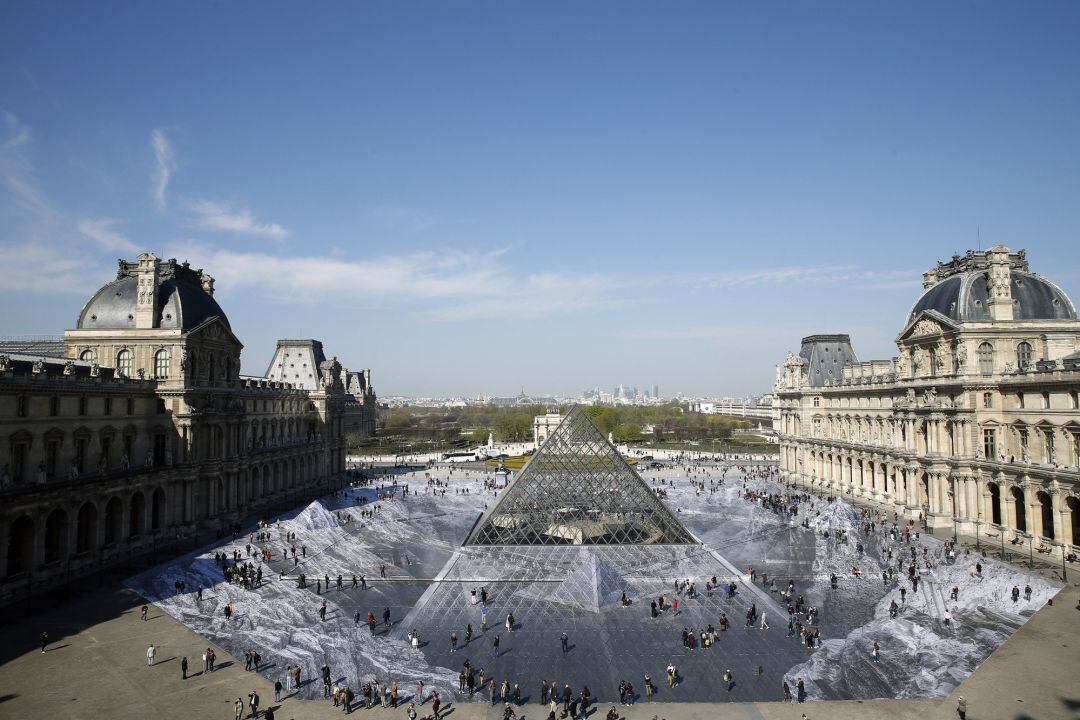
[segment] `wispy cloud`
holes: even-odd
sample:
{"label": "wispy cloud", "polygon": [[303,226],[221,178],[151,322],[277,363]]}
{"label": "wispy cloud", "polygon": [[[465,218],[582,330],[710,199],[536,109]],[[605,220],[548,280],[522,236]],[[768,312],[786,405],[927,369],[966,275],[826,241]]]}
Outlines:
{"label": "wispy cloud", "polygon": [[171,178],[176,168],[175,154],[172,145],[163,129],[158,128],[151,131],[150,140],[155,159],[155,166],[152,172],[152,192],[155,204],[159,210],[163,210],[167,205],[167,193]]}
{"label": "wispy cloud", "polygon": [[32,133],[30,126],[21,122],[15,114],[6,110],[1,110],[0,114],[3,118],[5,127],[7,134],[2,145],[3,149],[15,149],[26,145],[31,141]]}
{"label": "wispy cloud", "polygon": [[16,206],[31,216],[35,222],[54,223],[59,219],[59,214],[48,201],[38,182],[34,167],[28,155],[33,136],[31,128],[10,111],[4,110],[0,112],[3,118],[4,136],[0,145],[0,183]]}
{"label": "wispy cloud", "polygon": [[904,270],[871,270],[852,265],[824,265],[820,266],[795,266],[738,270],[701,274],[691,279],[692,283],[700,287],[715,288],[794,284],[800,285],[845,283],[860,287],[896,288],[905,287],[915,287],[921,285],[921,271],[912,269]]}
{"label": "wispy cloud", "polygon": [[250,211],[244,208],[234,209],[228,204],[203,200],[191,203],[191,209],[196,215],[195,226],[206,230],[223,231],[269,238],[279,240],[288,237],[290,233],[282,225],[258,221]]}
{"label": "wispy cloud", "polygon": [[324,256],[280,257],[265,253],[239,252],[192,243],[169,249],[169,256],[186,257],[195,264],[213,269],[220,291],[262,292],[268,287],[267,279],[273,277],[271,301],[319,302],[329,294],[345,302],[392,302],[426,319],[443,322],[485,319],[523,319],[594,310],[628,302],[620,293],[624,286],[614,278],[598,275],[575,276],[558,273],[522,275],[501,260],[501,250],[489,253],[452,250],[390,255],[355,260]]}
{"label": "wispy cloud", "polygon": [[112,251],[129,252],[135,252],[139,249],[130,240],[112,228],[119,222],[115,219],[109,218],[86,218],[79,221],[78,228],[82,234],[94,240],[104,249]]}
{"label": "wispy cloud", "polygon": [[32,267],[34,272],[6,272],[3,292],[71,293],[85,295],[101,287],[103,276],[99,278],[95,272],[88,273],[87,268],[92,266],[93,260],[77,252],[60,252],[49,244],[35,240],[12,245],[0,245],[0,266],[7,268]]}

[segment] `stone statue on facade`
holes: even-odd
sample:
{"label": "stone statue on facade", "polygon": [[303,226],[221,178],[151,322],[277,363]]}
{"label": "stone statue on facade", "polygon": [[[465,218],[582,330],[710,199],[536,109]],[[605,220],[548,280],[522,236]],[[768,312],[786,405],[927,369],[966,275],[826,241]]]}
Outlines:
{"label": "stone statue on facade", "polygon": [[907,353],[902,348],[901,351],[895,362],[896,374],[900,377],[906,377],[909,373]]}
{"label": "stone statue on facade", "polygon": [[33,362],[32,367],[32,373],[37,374],[43,374],[46,370],[46,361],[44,357],[38,360]]}
{"label": "stone statue on facade", "polygon": [[11,359],[9,355],[5,354],[0,354],[0,372],[7,371],[11,369]]}
{"label": "stone statue on facade", "polygon": [[146,372],[145,369],[141,367],[137,369],[137,378],[140,380],[145,380],[146,376]]}
{"label": "stone statue on facade", "polygon": [[130,470],[130,459],[128,454],[125,450],[122,455],[121,459],[121,463],[122,469],[126,471]]}
{"label": "stone statue on facade", "polygon": [[100,377],[100,365],[96,362],[92,362],[90,368],[90,377]]}
{"label": "stone statue on facade", "polygon": [[98,461],[97,468],[99,475],[104,475],[107,471],[107,465],[106,458],[103,452],[99,457]]}
{"label": "stone statue on facade", "polygon": [[77,467],[75,459],[72,459],[68,471],[68,480],[74,480],[78,479],[79,475],[78,467]]}
{"label": "stone statue on facade", "polygon": [[966,343],[961,342],[957,343],[955,357],[957,370],[961,372],[966,369],[968,357],[968,353]]}
{"label": "stone statue on facade", "polygon": [[4,464],[2,470],[0,470],[0,487],[6,488],[12,484],[12,480],[8,464]]}
{"label": "stone statue on facade", "polygon": [[75,364],[73,360],[68,360],[65,364],[63,370],[63,376],[72,376],[75,372]]}
{"label": "stone statue on facade", "polygon": [[926,365],[926,352],[923,348],[919,348],[912,354],[912,370],[914,376],[919,376]]}
{"label": "stone statue on facade", "polygon": [[926,389],[924,393],[924,401],[927,406],[933,406],[937,404],[937,393],[936,388],[931,387]]}
{"label": "stone statue on facade", "polygon": [[38,465],[38,469],[37,480],[38,484],[44,485],[47,481],[47,474],[45,462],[41,461]]}
{"label": "stone statue on facade", "polygon": [[1022,462],[1026,464],[1030,464],[1030,452],[1028,446],[1026,442],[1021,444],[1020,450]]}
{"label": "stone statue on facade", "polygon": [[153,456],[152,451],[148,449],[144,455],[144,459],[143,466],[147,468],[152,467],[153,463]]}

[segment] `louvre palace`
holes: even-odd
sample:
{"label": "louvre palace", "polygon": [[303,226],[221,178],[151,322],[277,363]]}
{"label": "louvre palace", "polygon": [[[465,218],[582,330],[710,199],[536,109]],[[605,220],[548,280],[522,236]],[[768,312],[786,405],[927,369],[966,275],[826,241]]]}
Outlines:
{"label": "louvre palace", "polygon": [[374,431],[375,398],[368,371],[349,372],[315,340],[280,340],[265,378],[240,375],[242,345],[214,296],[214,278],[201,270],[145,252],[134,261],[120,261],[116,278],[91,297],[61,341],[48,343],[3,342],[0,346],[0,574],[0,603],[139,555],[188,548],[203,535],[225,534],[250,513],[333,490],[345,466],[345,433]]}
{"label": "louvre palace", "polygon": [[986,251],[971,251],[934,266],[924,274],[924,289],[907,314],[896,338],[897,356],[886,360],[858,360],[847,334],[806,336],[798,354],[791,353],[777,371],[774,422],[781,436],[781,471],[786,479],[821,492],[878,505],[909,519],[923,518],[930,527],[951,528],[985,542],[1022,544],[1024,551],[1056,555],[1075,553],[1080,533],[1080,327],[1073,302],[1049,279],[1031,271],[1025,254],[998,245]]}

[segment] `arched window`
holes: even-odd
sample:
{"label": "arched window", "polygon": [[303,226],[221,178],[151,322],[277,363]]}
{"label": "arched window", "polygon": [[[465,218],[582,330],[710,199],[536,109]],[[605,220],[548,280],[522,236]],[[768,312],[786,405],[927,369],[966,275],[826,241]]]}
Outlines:
{"label": "arched window", "polygon": [[133,355],[131,351],[125,348],[118,352],[116,362],[116,368],[119,374],[124,377],[128,377],[131,375],[133,367]]}
{"label": "arched window", "polygon": [[170,355],[167,349],[162,348],[155,353],[154,358],[154,377],[157,379],[166,379],[169,377]]}
{"label": "arched window", "polygon": [[1020,370],[1026,370],[1030,368],[1033,358],[1033,353],[1032,346],[1026,341],[1018,344],[1017,349],[1017,368]]}
{"label": "arched window", "polygon": [[939,360],[937,350],[934,348],[930,348],[929,354],[930,376],[936,376],[939,371]]}
{"label": "arched window", "polygon": [[94,362],[96,359],[96,352],[92,349],[85,349],[80,353],[79,358],[81,361],[90,362]]}
{"label": "arched window", "polygon": [[989,342],[985,342],[979,345],[977,354],[979,366],[979,370],[982,375],[992,375],[994,363],[993,351],[993,347]]}

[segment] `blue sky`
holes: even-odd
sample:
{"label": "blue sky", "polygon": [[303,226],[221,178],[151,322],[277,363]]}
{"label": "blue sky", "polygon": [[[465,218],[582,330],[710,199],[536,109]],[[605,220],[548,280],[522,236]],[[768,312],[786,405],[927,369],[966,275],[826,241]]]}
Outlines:
{"label": "blue sky", "polygon": [[147,250],[202,266],[217,279],[217,295],[244,345],[244,372],[262,373],[278,337],[318,337],[350,367],[370,367],[381,394],[569,392],[624,383],[696,394],[736,394],[768,390],[776,363],[809,332],[849,331],[860,358],[887,357],[928,266],[957,252],[1000,243],[1027,249],[1033,270],[1050,276],[1080,301],[1080,3],[858,3],[846,3],[456,3],[5,3],[0,6],[0,260],[4,267],[0,335],[53,334],[72,326],[88,295],[114,275],[116,258]]}

